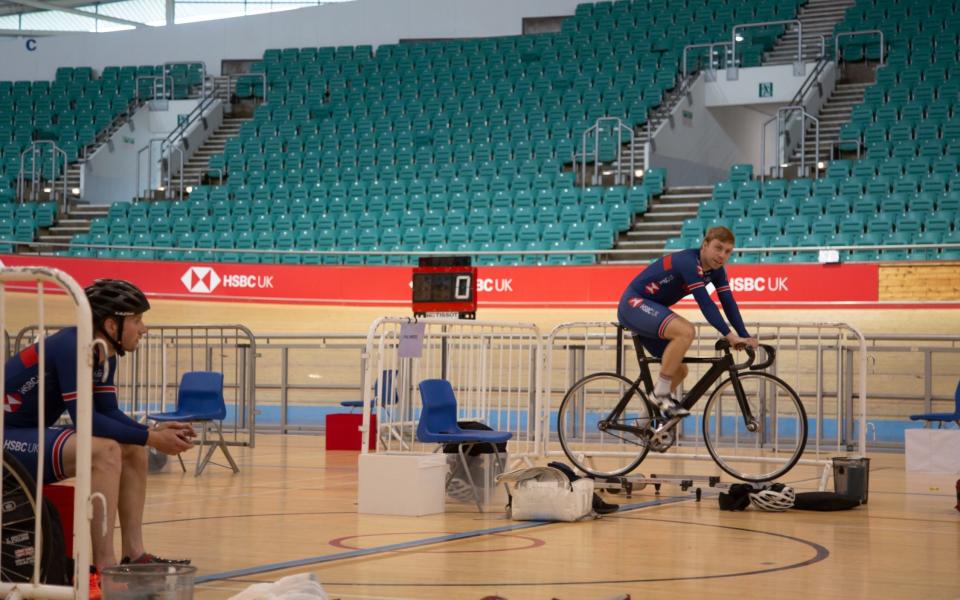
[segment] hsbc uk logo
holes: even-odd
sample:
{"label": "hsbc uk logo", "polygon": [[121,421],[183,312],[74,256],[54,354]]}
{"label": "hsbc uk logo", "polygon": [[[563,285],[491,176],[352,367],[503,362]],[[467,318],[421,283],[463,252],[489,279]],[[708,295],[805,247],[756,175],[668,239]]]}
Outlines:
{"label": "hsbc uk logo", "polygon": [[221,284],[221,279],[217,273],[212,268],[206,267],[190,267],[180,279],[188,291],[195,293],[211,293]]}
{"label": "hsbc uk logo", "polygon": [[273,276],[235,274],[220,276],[216,271],[209,267],[191,267],[181,276],[181,281],[187,290],[193,293],[207,294],[211,293],[221,285],[225,288],[244,288],[273,289]]}

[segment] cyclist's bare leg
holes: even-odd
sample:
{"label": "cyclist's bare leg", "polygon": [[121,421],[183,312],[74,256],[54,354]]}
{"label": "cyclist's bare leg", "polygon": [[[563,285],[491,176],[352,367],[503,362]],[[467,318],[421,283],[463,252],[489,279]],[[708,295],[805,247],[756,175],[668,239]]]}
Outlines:
{"label": "cyclist's bare leg", "polygon": [[675,393],[677,389],[686,377],[688,374],[689,370],[686,364],[681,363],[678,368],[671,377],[671,393]]}
{"label": "cyclist's bare leg", "polygon": [[[94,564],[99,568],[116,564],[113,546],[114,532],[120,488],[122,462],[120,445],[116,441],[98,437],[92,437],[92,458],[91,491],[102,493],[106,500],[106,515],[100,508],[99,503],[95,504],[91,526],[91,533]],[[64,471],[69,478],[76,475],[76,435],[69,437],[64,445],[63,454]],[[106,535],[99,535],[106,528]]]}
{"label": "cyclist's bare leg", "polygon": [[670,378],[673,382],[672,388],[676,388],[686,375],[687,367],[682,362],[685,355],[692,343],[695,335],[695,330],[692,324],[677,314],[667,325],[664,331],[664,338],[669,340],[661,360],[661,374]]}
{"label": "cyclist's bare leg", "polygon": [[131,558],[137,558],[144,554],[144,545],[142,533],[142,525],[146,491],[147,461],[147,454],[145,446],[122,444],[122,470],[118,508],[121,529],[122,555]]}
{"label": "cyclist's bare leg", "polygon": [[[668,322],[664,330],[663,337],[669,340],[661,359],[661,381],[669,378],[669,389],[672,394],[689,371],[682,361],[687,351],[692,344],[695,331],[692,325],[685,319],[677,315]],[[655,393],[657,400],[666,416],[686,416],[689,412],[667,396],[665,391]]]}

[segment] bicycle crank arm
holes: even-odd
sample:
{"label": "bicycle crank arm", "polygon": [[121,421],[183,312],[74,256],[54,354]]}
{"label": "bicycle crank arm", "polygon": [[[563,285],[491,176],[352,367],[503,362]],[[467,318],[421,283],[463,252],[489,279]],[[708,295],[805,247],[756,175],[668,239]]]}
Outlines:
{"label": "bicycle crank arm", "polygon": [[629,425],[601,421],[598,425],[599,430],[604,432],[615,431],[620,431],[630,433],[640,437],[647,437],[650,433],[650,428],[642,428]]}

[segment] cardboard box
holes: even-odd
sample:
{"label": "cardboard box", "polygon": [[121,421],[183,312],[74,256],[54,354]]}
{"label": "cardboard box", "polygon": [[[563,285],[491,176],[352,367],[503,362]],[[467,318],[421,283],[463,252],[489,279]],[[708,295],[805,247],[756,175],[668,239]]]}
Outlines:
{"label": "cardboard box", "polygon": [[371,453],[359,455],[358,512],[364,514],[375,514],[417,516],[440,513],[445,511],[445,486],[447,471],[446,455],[440,454],[401,453]]}

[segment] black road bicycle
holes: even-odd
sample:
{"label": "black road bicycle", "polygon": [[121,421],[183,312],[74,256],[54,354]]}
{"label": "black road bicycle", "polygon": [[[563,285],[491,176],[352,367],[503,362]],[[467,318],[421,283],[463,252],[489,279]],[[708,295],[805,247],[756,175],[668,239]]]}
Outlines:
{"label": "black road bicycle", "polygon": [[[709,395],[702,416],[703,443],[719,467],[735,478],[751,482],[771,481],[787,473],[800,459],[807,441],[808,425],[805,410],[796,392],[782,379],[762,371],[774,363],[776,355],[773,346],[761,345],[766,359],[756,365],[754,349],[745,348],[749,358],[745,363],[736,364],[728,340],[722,339],[715,344],[719,357],[685,357],[684,363],[705,363],[711,366],[685,395],[680,403],[690,411],[721,377],[727,376]],[[646,356],[638,339],[633,337],[640,370],[640,376],[633,381],[616,372],[598,372],[583,377],[568,390],[560,405],[557,418],[559,441],[567,457],[581,470],[594,476],[623,476],[636,469],[650,451],[665,452],[677,441],[676,429],[683,417],[665,418],[654,400],[650,365],[661,360]],[[696,436],[686,432],[685,439]]]}

